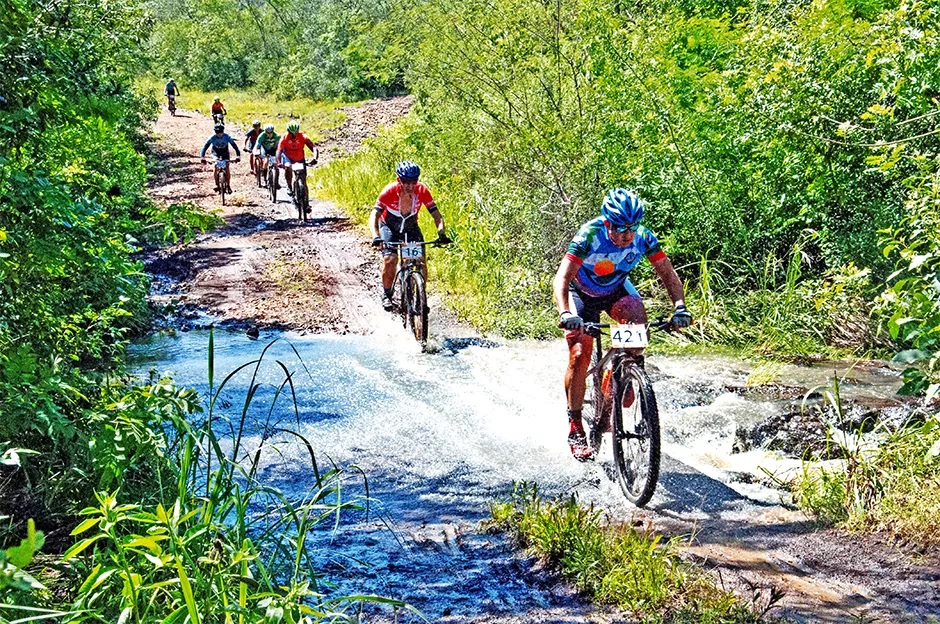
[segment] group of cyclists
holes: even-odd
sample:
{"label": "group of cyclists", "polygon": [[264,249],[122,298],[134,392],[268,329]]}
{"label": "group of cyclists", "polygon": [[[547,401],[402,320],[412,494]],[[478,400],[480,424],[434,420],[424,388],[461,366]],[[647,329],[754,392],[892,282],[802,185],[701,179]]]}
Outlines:
{"label": "group of cyclists", "polygon": [[[305,148],[309,148],[314,155],[309,164],[315,164],[319,157],[319,151],[316,145],[300,131],[300,123],[295,120],[290,121],[283,136],[277,133],[273,124],[268,124],[262,129],[262,122],[256,119],[245,136],[243,146],[250,157],[250,175],[256,175],[259,170],[266,166],[269,157],[274,157],[279,169],[284,169],[288,194],[293,196],[293,164],[302,162],[305,170],[308,163],[305,157]],[[212,109],[214,124],[214,134],[208,138],[200,153],[201,163],[206,164],[206,153],[211,148],[215,160],[224,163],[226,192],[231,193],[229,163],[231,159],[230,147],[234,149],[236,157],[233,162],[241,162],[241,151],[238,144],[225,130],[224,117],[227,113],[220,99],[216,96]],[[280,188],[277,175],[274,183]],[[304,210],[309,213],[309,203]],[[220,188],[216,186],[215,191],[220,192]]]}
{"label": "group of cyclists", "polygon": [[[600,215],[583,224],[569,243],[552,282],[552,295],[559,317],[558,326],[564,330],[570,356],[564,378],[569,433],[567,439],[571,453],[579,462],[593,459],[593,450],[587,441],[582,415],[587,373],[590,366],[593,338],[583,330],[586,323],[599,323],[602,311],[619,323],[647,323],[647,313],[641,296],[629,278],[629,273],[644,258],[648,259],[672,301],[674,310],[669,323],[675,328],[689,327],[693,319],[685,304],[683,285],[656,235],[641,223],[646,205],[634,192],[624,188],[615,188],[608,191],[601,202]],[[451,242],[445,231],[444,219],[427,186],[420,182],[420,167],[412,161],[403,161],[396,166],[396,179],[380,192],[368,222],[373,246],[382,249],[381,280],[382,288],[381,301],[384,309],[392,310],[392,288],[396,270],[396,255],[389,243],[424,241],[417,220],[418,213],[423,206],[435,221],[439,243]],[[262,155],[275,151],[279,164],[303,160],[304,145],[317,154],[314,144],[299,132],[299,124],[293,121],[287,126],[288,135],[280,139],[270,124],[260,133],[260,121],[256,121],[246,139],[245,146],[262,145]],[[219,122],[215,127],[216,133],[203,147],[202,157],[210,145],[218,158],[228,159],[228,145],[232,145],[238,154],[238,147]],[[215,98],[220,110],[224,116],[224,106]],[[286,171],[290,187],[290,167]]]}

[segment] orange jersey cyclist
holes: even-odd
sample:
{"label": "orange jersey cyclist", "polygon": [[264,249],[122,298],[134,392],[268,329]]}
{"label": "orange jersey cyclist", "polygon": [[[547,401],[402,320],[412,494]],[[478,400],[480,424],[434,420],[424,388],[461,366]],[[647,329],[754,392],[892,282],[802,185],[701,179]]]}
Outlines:
{"label": "orange jersey cyclist", "polygon": [[[276,156],[278,166],[285,169],[285,178],[289,195],[293,196],[292,178],[293,174],[292,163],[303,163],[306,173],[305,147],[309,148],[313,154],[312,164],[317,163],[319,153],[315,144],[300,131],[300,123],[292,120],[287,126],[287,131],[278,144]],[[305,207],[308,212],[310,207]]]}
{"label": "orange jersey cyclist", "polygon": [[642,299],[628,277],[629,272],[645,257],[650,261],[674,304],[675,309],[671,322],[676,327],[688,327],[693,320],[685,305],[682,283],[654,233],[640,224],[645,206],[633,192],[620,188],[609,190],[603,201],[600,216],[584,224],[573,238],[553,280],[553,298],[560,316],[559,327],[564,328],[569,350],[569,359],[564,381],[568,406],[569,432],[568,441],[572,455],[582,462],[592,458],[592,449],[587,443],[582,420],[582,414],[586,377],[592,354],[592,337],[582,331],[584,322],[599,322],[601,312],[605,311],[618,323],[647,323],[647,315]]}
{"label": "orange jersey cyclist", "polygon": [[[397,179],[385,187],[380,194],[369,220],[369,228],[373,235],[373,246],[382,248],[383,261],[381,277],[383,286],[382,303],[384,310],[393,309],[392,296],[393,283],[397,267],[397,254],[395,249],[385,244],[393,242],[420,242],[424,240],[417,221],[417,215],[423,205],[433,217],[439,235],[438,242],[443,243],[451,242],[445,233],[444,220],[428,188],[418,181],[420,174],[420,167],[412,161],[403,161],[396,166]],[[423,267],[426,279],[426,262]]]}

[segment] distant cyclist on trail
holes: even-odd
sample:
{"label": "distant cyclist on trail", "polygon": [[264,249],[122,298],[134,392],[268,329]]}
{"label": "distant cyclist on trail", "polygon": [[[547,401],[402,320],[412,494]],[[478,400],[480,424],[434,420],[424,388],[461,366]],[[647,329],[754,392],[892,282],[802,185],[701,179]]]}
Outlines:
{"label": "distant cyclist on trail", "polygon": [[592,458],[593,451],[587,442],[582,420],[582,409],[586,384],[586,376],[592,356],[592,337],[583,331],[584,322],[599,323],[601,311],[606,311],[615,322],[646,324],[647,316],[642,298],[628,278],[628,273],[645,257],[649,259],[674,304],[674,313],[670,322],[674,327],[688,327],[693,320],[685,305],[682,283],[654,233],[640,224],[645,206],[633,192],[621,188],[608,191],[601,208],[601,215],[582,225],[570,244],[553,280],[553,298],[560,316],[559,327],[564,328],[569,350],[569,360],[564,381],[568,405],[569,434],[568,441],[572,455],[581,462]]}
{"label": "distant cyclist on trail", "polygon": [[[206,165],[205,155],[210,146],[217,161],[225,161],[225,181],[227,193],[232,193],[230,182],[230,172],[229,163],[230,159],[229,144],[233,147],[237,155],[235,162],[240,162],[240,152],[237,144],[230,135],[226,134],[224,125],[220,124],[215,124],[215,134],[210,137],[205,144],[200,154],[201,162]],[[220,188],[216,187],[215,191],[220,192]]]}
{"label": "distant cyclist on trail", "polygon": [[224,123],[224,117],[228,114],[223,104],[221,103],[220,98],[216,96],[211,107],[211,113],[214,123]]}
{"label": "distant cyclist on trail", "polygon": [[172,106],[173,100],[176,96],[180,95],[180,93],[174,79],[170,78],[165,87],[165,95],[168,99],[168,106]]}
{"label": "distant cyclist on trail", "polygon": [[[445,233],[444,220],[427,187],[418,181],[420,174],[420,166],[410,161],[403,161],[396,166],[397,180],[386,186],[379,195],[369,220],[369,227],[373,235],[373,246],[382,248],[383,263],[381,276],[383,289],[382,300],[383,308],[388,311],[393,310],[392,292],[397,266],[397,255],[394,248],[387,246],[387,243],[398,242],[420,242],[424,240],[417,221],[417,215],[422,205],[426,207],[433,218],[438,231],[438,242],[444,244],[451,242]],[[426,263],[424,269],[426,279]]]}
{"label": "distant cyclist on trail", "polygon": [[[300,123],[292,120],[287,126],[287,132],[279,141],[276,156],[280,167],[285,169],[285,178],[289,195],[293,197],[293,189],[292,182],[293,172],[290,165],[297,163],[303,163],[306,170],[306,164],[304,152],[304,148],[308,147],[313,154],[312,162],[316,164],[319,154],[318,149],[312,141],[300,132]],[[309,206],[305,206],[305,211],[309,212]]]}
{"label": "distant cyclist on trail", "polygon": [[250,175],[255,175],[257,163],[253,151],[259,135],[262,133],[260,120],[253,120],[252,127],[246,134],[244,145],[245,152],[250,155],[249,159],[250,163]]}

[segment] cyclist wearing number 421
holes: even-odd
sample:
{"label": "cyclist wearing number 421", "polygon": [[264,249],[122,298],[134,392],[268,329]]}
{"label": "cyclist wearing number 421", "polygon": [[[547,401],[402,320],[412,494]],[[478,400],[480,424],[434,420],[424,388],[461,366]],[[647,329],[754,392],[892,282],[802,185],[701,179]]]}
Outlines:
{"label": "cyclist wearing number 421", "polygon": [[[214,126],[215,134],[209,138],[202,149],[200,156],[202,164],[206,164],[205,154],[210,146],[217,161],[226,161],[225,172],[226,193],[231,193],[230,180],[230,173],[228,161],[230,160],[229,145],[233,147],[237,156],[235,162],[240,162],[240,151],[238,146],[231,136],[225,133],[225,127],[221,123]],[[220,192],[218,186],[215,191]]]}
{"label": "cyclist wearing number 421", "polygon": [[689,327],[693,318],[684,305],[683,286],[670,261],[661,248],[654,233],[640,224],[644,211],[644,204],[630,191],[619,188],[608,191],[601,208],[601,216],[584,224],[572,240],[553,280],[553,297],[560,315],[559,327],[564,328],[569,350],[569,361],[565,376],[565,384],[568,406],[569,432],[568,441],[572,455],[581,462],[592,459],[593,451],[587,442],[582,419],[582,409],[586,384],[586,376],[592,357],[592,337],[582,330],[585,322],[600,322],[600,311],[606,311],[616,322],[646,324],[647,316],[642,299],[627,275],[644,256],[649,259],[676,308],[670,324],[677,327]]}
{"label": "cyclist wearing number 421", "polygon": [[[385,244],[396,242],[423,242],[423,236],[417,222],[417,214],[423,204],[433,218],[439,234],[438,243],[445,244],[452,241],[445,235],[445,226],[443,218],[427,187],[418,181],[420,174],[420,166],[410,161],[403,161],[396,166],[397,180],[386,186],[380,194],[369,220],[369,227],[373,235],[373,247],[382,247],[383,263],[381,278],[383,289],[382,302],[383,308],[387,311],[393,310],[392,293],[396,271],[397,257],[395,249]],[[425,262],[422,266],[425,278],[427,266]]]}

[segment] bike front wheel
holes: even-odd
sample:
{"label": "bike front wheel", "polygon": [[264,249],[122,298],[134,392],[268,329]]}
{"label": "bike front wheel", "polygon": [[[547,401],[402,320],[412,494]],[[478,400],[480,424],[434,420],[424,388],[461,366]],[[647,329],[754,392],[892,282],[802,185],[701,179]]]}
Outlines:
{"label": "bike front wheel", "polygon": [[408,324],[415,338],[422,346],[426,345],[428,333],[428,311],[424,279],[420,272],[415,271],[409,275],[406,290],[408,297]]}
{"label": "bike front wheel", "polygon": [[277,166],[269,164],[267,172],[267,181],[270,198],[273,204],[277,204],[277,187],[279,175]]}
{"label": "bike front wheel", "polygon": [[645,505],[652,497],[656,487],[660,468],[661,446],[658,407],[651,383],[642,367],[635,363],[625,363],[614,380],[612,396],[613,453],[619,484],[626,497],[638,507]]}
{"label": "bike front wheel", "polygon": [[222,205],[225,206],[225,200],[226,186],[225,173],[224,169],[222,169],[216,166],[215,169],[215,179],[216,185],[219,190]]}
{"label": "bike front wheel", "polygon": [[611,400],[604,401],[604,390],[610,395],[610,371],[609,366],[603,370],[597,370],[598,359],[596,350],[592,349],[592,355],[589,370],[593,372],[586,377],[585,393],[582,408],[582,418],[588,429],[588,439],[595,455],[599,452],[604,433],[610,430],[611,416],[610,412]]}

